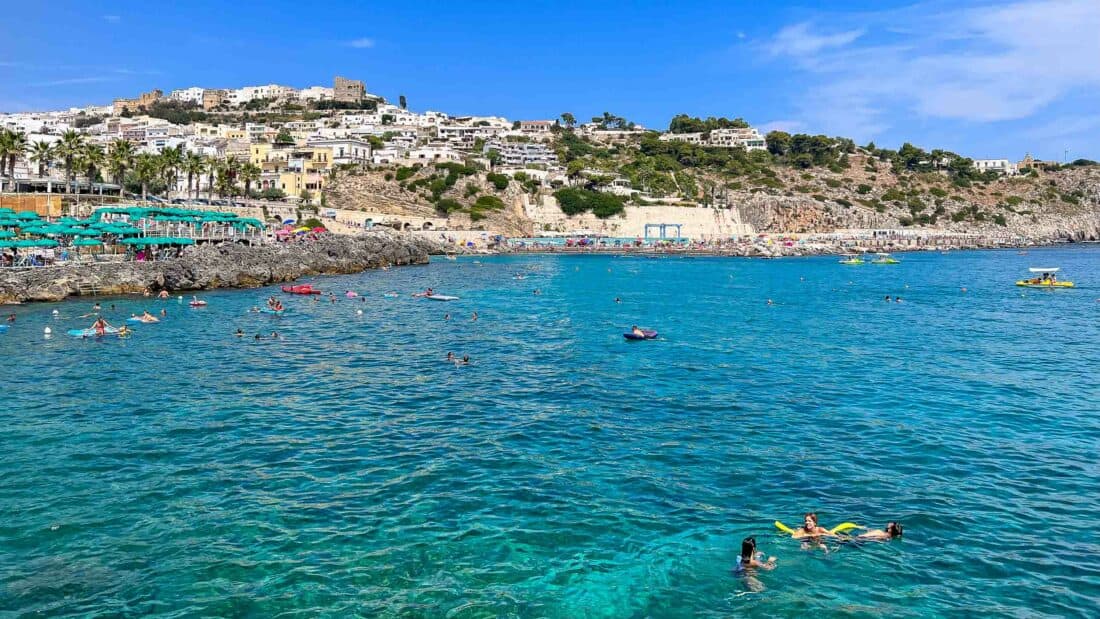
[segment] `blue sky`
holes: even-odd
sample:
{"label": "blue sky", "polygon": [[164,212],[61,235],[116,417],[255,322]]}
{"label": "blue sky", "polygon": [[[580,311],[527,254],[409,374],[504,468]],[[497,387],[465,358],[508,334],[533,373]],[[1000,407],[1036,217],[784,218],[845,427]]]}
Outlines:
{"label": "blue sky", "polygon": [[941,147],[979,158],[1021,158],[1027,151],[1046,159],[1100,158],[1100,0],[909,1],[761,2],[459,2],[221,2],[194,0],[186,2],[15,2],[0,12],[0,112],[97,104],[152,88],[229,87],[276,82],[299,87],[330,83],[334,73],[365,80],[369,91],[393,100],[405,93],[412,109],[550,119],[568,110],[581,119],[609,111],[653,128],[664,127],[673,114],[741,116],[762,128],[842,135],[893,147],[907,140],[927,148]]}

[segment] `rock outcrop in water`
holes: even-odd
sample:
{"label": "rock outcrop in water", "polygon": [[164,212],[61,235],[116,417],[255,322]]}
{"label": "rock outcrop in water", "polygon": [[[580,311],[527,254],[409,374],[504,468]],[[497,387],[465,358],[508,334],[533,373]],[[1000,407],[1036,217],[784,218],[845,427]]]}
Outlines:
{"label": "rock outcrop in water", "polygon": [[426,264],[430,253],[441,253],[441,249],[429,241],[386,231],[379,231],[357,236],[326,235],[318,240],[287,244],[281,243],[251,247],[238,244],[206,245],[188,248],[181,257],[157,262],[122,262],[26,269],[0,269],[0,303],[31,301],[56,301],[93,290],[98,294],[141,293],[144,289],[178,291],[254,287],[294,280],[303,276],[322,274],[347,274],[384,266]]}

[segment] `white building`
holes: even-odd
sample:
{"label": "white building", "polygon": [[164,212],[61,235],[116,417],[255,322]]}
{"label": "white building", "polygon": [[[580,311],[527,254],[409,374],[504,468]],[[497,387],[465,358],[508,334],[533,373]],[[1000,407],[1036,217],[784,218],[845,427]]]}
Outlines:
{"label": "white building", "polygon": [[519,121],[519,131],[531,134],[549,134],[555,123],[553,121],[545,120],[535,120],[531,121]]}
{"label": "white building", "polygon": [[1016,175],[1018,172],[1018,166],[1006,159],[997,159],[993,160],[973,160],[973,167],[980,172],[992,171],[1002,175]]}
{"label": "white building", "polygon": [[717,129],[707,132],[679,133],[664,133],[658,138],[663,141],[675,141],[713,147],[734,148],[743,148],[747,150],[765,150],[767,146],[764,137],[756,128],[735,128]]}
{"label": "white building", "polygon": [[301,101],[321,101],[332,100],[334,97],[334,90],[332,87],[312,86],[307,88],[303,89],[298,92],[298,99]]}
{"label": "white building", "polygon": [[494,139],[485,144],[482,152],[487,153],[491,150],[496,150],[500,155],[501,164],[508,167],[517,167],[521,168],[531,165],[555,166],[558,162],[555,152],[543,143],[525,142],[515,142],[504,140]]}
{"label": "white building", "polygon": [[190,88],[172,90],[167,97],[171,100],[187,103],[193,103],[201,106],[205,89],[200,87],[188,87]]}
{"label": "white building", "polygon": [[366,141],[352,138],[346,139],[316,139],[308,141],[307,146],[329,148],[332,152],[332,163],[337,164],[360,164],[370,162],[372,151],[370,143]]}

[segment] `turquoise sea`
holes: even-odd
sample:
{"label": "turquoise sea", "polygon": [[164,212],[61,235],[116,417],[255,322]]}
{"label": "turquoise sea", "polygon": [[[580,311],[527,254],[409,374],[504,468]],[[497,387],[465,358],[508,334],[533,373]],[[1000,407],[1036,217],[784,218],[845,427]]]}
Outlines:
{"label": "turquoise sea", "polygon": [[[129,297],[99,299],[113,323],[145,308],[169,312],[162,324],[137,326],[131,339],[79,340],[63,331],[90,325],[91,299],[10,308],[18,319],[0,339],[3,404],[0,408],[0,617],[630,617],[939,616],[1096,617],[1100,606],[1100,382],[1100,249],[1079,246],[1037,250],[903,254],[897,266],[844,267],[831,258],[769,260],[587,256],[485,257],[311,280],[326,291],[357,290],[366,300],[313,301],[269,289],[204,293],[208,308]],[[775,519],[795,526],[812,509],[824,524],[903,522],[906,535],[899,541],[806,548],[776,531]],[[1031,266],[1061,266],[1076,290],[1035,292],[1012,285]],[[741,539],[751,534],[778,566],[747,579],[733,570]],[[268,294],[279,294],[291,311],[281,318],[247,312]],[[634,324],[660,331],[658,340],[627,343],[620,334]],[[447,304],[408,296],[426,286],[462,299]],[[458,367],[444,360],[447,351],[471,355],[471,365]],[[256,341],[251,335],[274,330],[283,337]]]}

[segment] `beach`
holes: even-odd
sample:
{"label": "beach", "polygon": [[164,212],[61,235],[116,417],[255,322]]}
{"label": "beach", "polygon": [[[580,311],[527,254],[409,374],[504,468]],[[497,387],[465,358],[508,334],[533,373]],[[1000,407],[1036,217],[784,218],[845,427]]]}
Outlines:
{"label": "beach", "polygon": [[[921,252],[901,255],[901,265],[845,267],[829,256],[768,261],[668,256],[462,256],[421,267],[302,279],[326,291],[322,298],[286,295],[274,287],[199,293],[207,307],[125,296],[25,305],[0,341],[8,405],[0,416],[8,429],[0,507],[9,516],[0,538],[9,558],[0,566],[1,610],[14,613],[189,615],[287,614],[562,617],[1030,614],[1083,617],[1100,602],[1088,525],[1097,496],[1097,294],[1089,288],[1098,250],[1076,246],[1016,251]],[[806,548],[775,530],[773,520],[795,525],[811,510],[828,526],[847,521],[880,528],[893,519],[905,524],[904,538],[886,543]],[[136,326],[130,338],[69,338],[64,330],[85,326],[94,300],[112,322],[146,309],[167,314],[159,324]],[[778,566],[750,583],[734,571],[740,540],[751,535]],[[1040,262],[1078,280],[1078,290],[1019,290],[1012,282]],[[288,306],[281,318],[248,311],[273,294]],[[656,340],[628,342],[621,335],[634,324],[661,332]],[[428,287],[459,300],[442,303],[409,296]],[[472,357],[469,366],[446,362],[446,352]]]}

